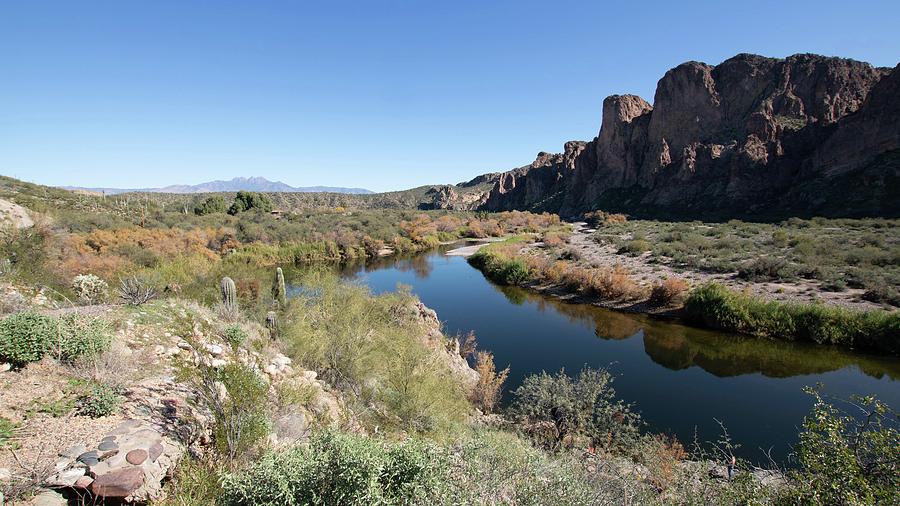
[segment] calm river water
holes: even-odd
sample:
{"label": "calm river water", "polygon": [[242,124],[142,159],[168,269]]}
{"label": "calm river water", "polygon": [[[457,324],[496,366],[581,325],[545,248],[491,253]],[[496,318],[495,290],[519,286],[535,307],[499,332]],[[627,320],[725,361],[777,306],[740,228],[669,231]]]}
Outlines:
{"label": "calm river water", "polygon": [[607,368],[617,376],[614,386],[619,397],[634,404],[652,430],[673,434],[685,442],[718,440],[722,422],[733,440],[742,445],[741,455],[754,461],[764,461],[766,450],[783,463],[796,441],[798,428],[811,405],[810,397],[801,391],[804,386],[822,383],[827,394],[846,398],[853,394],[875,394],[895,408],[900,407],[900,360],[870,356],[827,347],[771,342],[696,329],[639,315],[623,314],[583,304],[569,304],[519,289],[494,285],[461,257],[444,255],[443,249],[404,259],[379,260],[364,267],[346,267],[342,275],[366,284],[376,293],[395,290],[398,283],[411,286],[413,292],[428,306],[436,310],[448,336],[475,331],[479,348],[493,351],[498,368],[511,367],[506,392],[515,389],[526,375],[542,371],[575,373],[585,366]]}

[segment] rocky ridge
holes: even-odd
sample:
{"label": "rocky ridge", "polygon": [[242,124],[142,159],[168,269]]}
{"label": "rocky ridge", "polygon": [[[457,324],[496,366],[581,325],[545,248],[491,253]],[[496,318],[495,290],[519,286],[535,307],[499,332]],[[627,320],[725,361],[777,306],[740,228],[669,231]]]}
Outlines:
{"label": "rocky ridge", "polygon": [[752,217],[764,218],[797,215],[855,216],[900,216],[900,127],[900,68],[887,69],[848,59],[802,54],[780,59],[742,53],[715,66],[689,61],[668,71],[658,84],[653,104],[635,95],[612,95],[603,101],[601,132],[590,142],[569,141],[561,154],[539,153],[534,163],[500,174],[480,209],[549,211],[572,217],[595,208],[650,217],[707,218]]}

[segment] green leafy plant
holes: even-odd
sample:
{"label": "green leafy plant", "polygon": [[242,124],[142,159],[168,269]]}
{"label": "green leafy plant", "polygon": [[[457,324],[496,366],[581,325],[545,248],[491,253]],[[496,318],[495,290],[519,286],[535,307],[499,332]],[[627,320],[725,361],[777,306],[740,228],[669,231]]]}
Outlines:
{"label": "green leafy plant", "polygon": [[223,334],[226,341],[230,344],[233,349],[236,349],[245,343],[248,337],[247,332],[242,329],[239,325],[229,325],[224,329]]}
{"label": "green leafy plant", "polygon": [[798,448],[798,456],[802,468],[794,473],[798,487],[794,492],[797,504],[891,504],[897,500],[900,487],[900,433],[897,428],[898,413],[873,397],[857,397],[846,403],[854,412],[849,413],[839,408],[837,404],[827,400],[814,388],[805,389],[815,399],[812,411],[804,420]]}
{"label": "green leafy plant", "polygon": [[32,312],[21,312],[9,316],[0,321],[0,361],[9,363],[17,367],[40,360],[52,347],[57,327],[55,319]]}
{"label": "green leafy plant", "polygon": [[203,365],[196,368],[188,364],[181,372],[197,391],[197,402],[200,407],[211,412],[213,419],[213,434],[217,451],[233,463],[238,455],[250,456],[251,451],[269,434],[270,424],[266,413],[268,385],[254,369],[239,363],[232,363],[220,368],[215,368]]}
{"label": "green leafy plant", "polygon": [[532,429],[532,434],[541,444],[552,448],[568,444],[579,438],[587,439],[590,445],[603,448],[623,448],[633,444],[639,433],[640,419],[631,406],[615,398],[615,391],[612,387],[613,376],[605,370],[585,368],[573,379],[561,371],[552,375],[544,372],[526,377],[518,388],[512,392],[514,399],[509,410],[512,417]]}
{"label": "green leafy plant", "polygon": [[238,473],[224,475],[221,503],[225,505],[349,505],[391,505],[422,504],[430,498],[436,499],[442,484],[447,478],[447,468],[441,450],[436,446],[413,439],[401,443],[387,444],[375,439],[353,434],[334,432],[319,432],[312,436],[308,447],[298,447],[266,454],[249,468]]}
{"label": "green leafy plant", "polygon": [[62,361],[73,362],[81,358],[94,357],[108,349],[112,341],[112,335],[108,324],[103,319],[81,315],[77,313],[70,313],[63,316],[58,320],[59,334],[59,356]]}
{"label": "green leafy plant", "polygon": [[101,383],[93,385],[88,392],[84,394],[79,398],[77,407],[79,415],[97,418],[108,416],[114,413],[118,408],[121,401],[121,395],[116,387]]}

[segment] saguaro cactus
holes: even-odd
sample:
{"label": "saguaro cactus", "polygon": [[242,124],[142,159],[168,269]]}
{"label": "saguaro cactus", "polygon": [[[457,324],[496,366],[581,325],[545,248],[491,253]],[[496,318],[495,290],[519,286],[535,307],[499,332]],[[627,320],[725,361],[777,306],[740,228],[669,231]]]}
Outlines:
{"label": "saguaro cactus", "polygon": [[278,321],[276,312],[270,310],[267,314],[265,322],[265,327],[268,329],[271,339],[275,339],[278,335]]}
{"label": "saguaro cactus", "polygon": [[273,296],[276,301],[282,304],[285,302],[286,296],[286,292],[284,276],[282,267],[276,268],[276,273],[273,288]]}
{"label": "saguaro cactus", "polygon": [[220,286],[223,305],[229,308],[236,308],[237,306],[236,289],[234,281],[229,277],[222,278]]}

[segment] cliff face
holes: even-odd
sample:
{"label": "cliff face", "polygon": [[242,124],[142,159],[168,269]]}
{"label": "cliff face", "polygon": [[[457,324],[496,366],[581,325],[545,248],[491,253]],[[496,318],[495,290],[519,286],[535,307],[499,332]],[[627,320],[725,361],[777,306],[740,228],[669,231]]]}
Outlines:
{"label": "cliff face", "polygon": [[715,66],[689,61],[667,72],[658,84],[653,105],[634,95],[611,96],[604,100],[600,133],[591,142],[568,142],[562,155],[541,153],[533,164],[501,174],[481,208],[488,210],[522,209],[557,212],[568,217],[596,209],[625,212],[635,215],[680,218],[773,217],[820,214],[833,216],[900,215],[900,69],[880,69],[854,60],[799,54],[782,60],[742,54]]}

